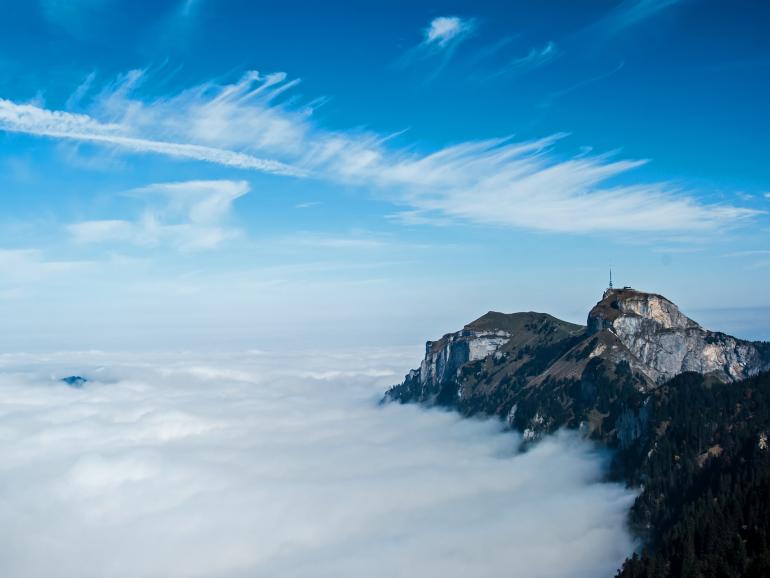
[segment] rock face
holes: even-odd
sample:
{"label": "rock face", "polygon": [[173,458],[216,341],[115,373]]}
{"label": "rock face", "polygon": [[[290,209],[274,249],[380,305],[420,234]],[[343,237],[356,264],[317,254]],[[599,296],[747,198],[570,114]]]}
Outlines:
{"label": "rock face", "polygon": [[558,320],[549,315],[531,312],[506,315],[501,313],[490,312],[456,332],[444,335],[440,340],[426,342],[426,354],[419,368],[409,372],[402,384],[391,389],[386,395],[386,399],[402,401],[417,401],[449,406],[457,405],[458,401],[472,395],[476,387],[474,376],[479,374],[478,368],[488,365],[513,367],[517,362],[526,362],[525,357],[518,352],[542,350],[552,344],[584,333],[584,327]]}
{"label": "rock face", "polygon": [[586,326],[569,323],[546,314],[533,312],[509,314],[490,312],[456,332],[426,344],[426,353],[419,369],[412,370],[401,384],[394,386],[385,394],[385,401],[416,402],[453,407],[465,414],[499,415],[531,439],[562,426],[578,428],[587,435],[627,445],[642,431],[646,414],[643,405],[646,394],[682,372],[694,371],[723,382],[730,382],[748,377],[770,368],[770,344],[744,341],[724,334],[708,331],[682,313],[675,304],[660,295],[625,288],[607,290],[589,314]]}
{"label": "rock face", "polygon": [[685,371],[692,371],[706,375],[713,375],[721,381],[734,381],[754,375],[765,367],[759,350],[756,345],[726,335],[705,330],[697,323],[680,312],[676,305],[661,295],[640,292],[630,289],[607,290],[602,299],[590,312],[588,318],[588,334],[611,331],[637,360],[639,367],[649,379],[658,384],[662,383]]}
{"label": "rock face", "polygon": [[436,342],[427,341],[425,357],[418,370],[410,371],[410,376],[418,381],[428,392],[437,388],[441,383],[453,379],[456,375],[458,370],[466,363],[482,359],[495,352],[510,340],[510,333],[504,330],[478,330],[466,328],[456,333],[446,335]]}

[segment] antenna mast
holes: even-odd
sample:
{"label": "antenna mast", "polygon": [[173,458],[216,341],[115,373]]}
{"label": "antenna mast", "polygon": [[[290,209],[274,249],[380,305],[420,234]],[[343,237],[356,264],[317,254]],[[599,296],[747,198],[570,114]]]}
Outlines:
{"label": "antenna mast", "polygon": [[609,273],[609,289],[613,289],[612,272],[611,268],[610,266]]}

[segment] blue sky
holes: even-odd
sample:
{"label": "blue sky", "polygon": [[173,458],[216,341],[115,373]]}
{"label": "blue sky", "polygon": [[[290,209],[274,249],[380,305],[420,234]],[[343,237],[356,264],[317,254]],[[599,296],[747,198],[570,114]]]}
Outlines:
{"label": "blue sky", "polygon": [[6,349],[241,347],[414,344],[456,328],[488,310],[544,310],[578,322],[601,293],[611,263],[618,283],[663,293],[709,327],[753,338],[770,338],[770,163],[770,108],[770,43],[766,31],[770,8],[766,2],[639,0],[591,2],[302,2],[44,0],[20,3],[0,1],[0,310],[6,327],[0,345]]}

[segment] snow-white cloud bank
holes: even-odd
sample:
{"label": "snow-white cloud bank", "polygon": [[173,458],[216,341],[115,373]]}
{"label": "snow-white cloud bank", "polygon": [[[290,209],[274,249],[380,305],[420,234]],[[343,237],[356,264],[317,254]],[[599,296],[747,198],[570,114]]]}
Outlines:
{"label": "snow-white cloud bank", "polygon": [[[200,577],[330,577],[485,576],[593,577],[610,576],[633,547],[623,524],[634,495],[617,485],[600,483],[604,463],[588,444],[569,435],[554,436],[527,453],[517,454],[518,436],[501,432],[499,423],[464,420],[454,414],[398,405],[376,407],[377,394],[408,365],[407,356],[387,350],[345,354],[269,355],[259,351],[235,355],[129,357],[96,353],[42,356],[0,356],[0,477],[0,574],[7,578]],[[76,371],[92,379],[80,390],[53,379]]]}

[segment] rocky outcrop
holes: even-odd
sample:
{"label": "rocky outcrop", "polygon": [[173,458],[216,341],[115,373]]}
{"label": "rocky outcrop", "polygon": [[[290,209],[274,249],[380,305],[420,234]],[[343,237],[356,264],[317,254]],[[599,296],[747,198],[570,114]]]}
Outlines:
{"label": "rocky outcrop", "polygon": [[637,368],[655,383],[660,384],[683,372],[690,371],[717,377],[721,381],[734,381],[748,377],[769,367],[758,345],[723,334],[708,331],[682,313],[676,305],[661,295],[636,291],[632,289],[615,289],[606,291],[603,298],[590,312],[588,318],[588,333],[593,334],[603,331],[612,332],[638,361]]}
{"label": "rocky outcrop", "polygon": [[466,363],[482,359],[495,352],[510,340],[510,333],[501,329],[482,331],[466,328],[459,332],[446,335],[436,342],[427,341],[425,357],[418,371],[419,375],[413,375],[429,390],[434,389],[438,384],[457,377],[457,371]]}

